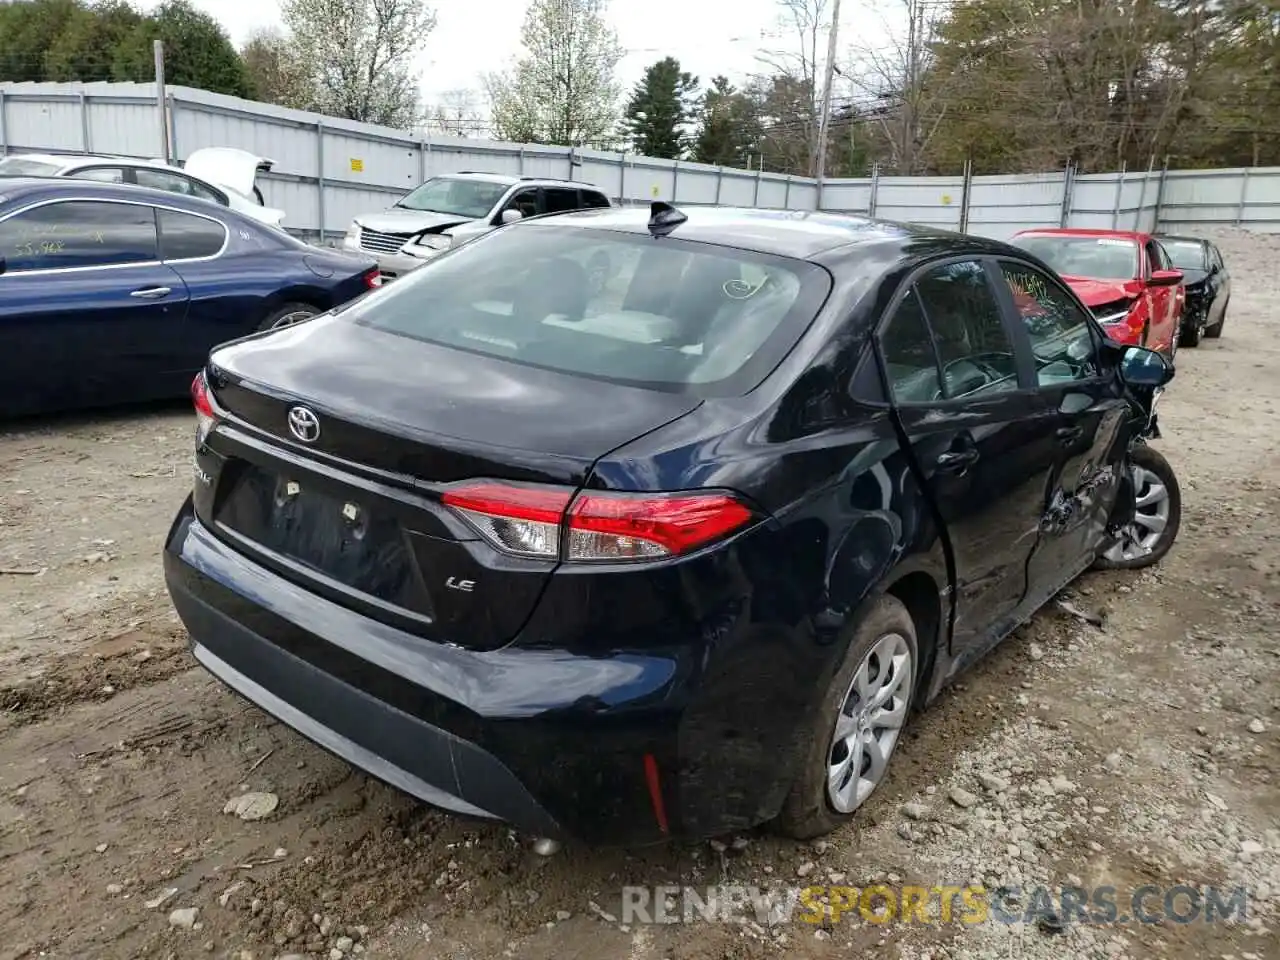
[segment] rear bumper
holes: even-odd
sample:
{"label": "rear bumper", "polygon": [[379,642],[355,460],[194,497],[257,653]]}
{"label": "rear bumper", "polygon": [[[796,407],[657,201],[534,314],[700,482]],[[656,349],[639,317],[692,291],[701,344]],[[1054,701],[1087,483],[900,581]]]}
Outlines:
{"label": "rear bumper", "polygon": [[[164,554],[166,581],[176,609],[190,633],[195,658],[234,690],[329,751],[423,801],[461,814],[497,818],[533,835],[578,839],[595,844],[639,844],[680,836],[707,836],[750,827],[775,815],[794,776],[791,746],[803,728],[832,652],[773,629],[720,636],[714,645],[692,643],[630,651],[605,642],[592,653],[514,645],[495,650],[473,651],[407,634],[312,593],[247,558],[213,535],[194,515],[188,499],[170,531]],[[794,690],[779,684],[779,672],[803,680]]]}

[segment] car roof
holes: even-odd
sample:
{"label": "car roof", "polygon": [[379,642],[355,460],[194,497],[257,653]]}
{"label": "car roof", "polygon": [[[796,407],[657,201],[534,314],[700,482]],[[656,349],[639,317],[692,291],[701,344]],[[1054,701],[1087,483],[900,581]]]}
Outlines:
{"label": "car roof", "polygon": [[[957,244],[963,252],[1011,253],[1023,257],[1025,253],[999,241],[928,227],[849,214],[736,207],[687,206],[679,209],[688,217],[671,231],[672,237],[805,260],[853,244],[880,244],[899,248],[903,254],[910,254],[922,239],[944,240]],[[568,226],[646,235],[651,214],[649,205],[627,207],[601,208],[533,217],[517,222],[515,226]]]}
{"label": "car roof", "polygon": [[534,177],[472,171],[461,171],[457,172],[442,172],[434,175],[431,179],[442,178],[460,179],[491,183],[496,183],[512,186],[519,184],[530,185],[545,185],[592,189],[597,190],[601,189],[598,185],[588,182],[548,177]]}
{"label": "car roof", "polygon": [[1211,246],[1212,242],[1205,238],[1186,235],[1170,234],[1155,234],[1155,239],[1162,241],[1174,241],[1184,243],[1198,243],[1204,246]]}
{"label": "car roof", "polygon": [[1055,235],[1089,237],[1104,237],[1133,240],[1143,242],[1152,237],[1149,233],[1141,231],[1124,230],[1100,228],[1088,228],[1040,227],[1024,229],[1015,234],[1016,237],[1032,235]]}

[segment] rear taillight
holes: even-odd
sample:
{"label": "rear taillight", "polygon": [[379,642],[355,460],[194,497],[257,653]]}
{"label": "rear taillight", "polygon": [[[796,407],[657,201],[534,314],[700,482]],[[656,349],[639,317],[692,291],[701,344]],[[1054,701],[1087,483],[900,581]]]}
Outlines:
{"label": "rear taillight", "polygon": [[379,268],[372,268],[363,275],[363,280],[367,289],[373,289],[382,286],[382,276]]}
{"label": "rear taillight", "polygon": [[719,492],[648,494],[585,491],[574,498],[573,492],[561,488],[511,485],[494,482],[474,482],[452,488],[443,495],[443,502],[460,513],[487,541],[502,551],[521,556],[584,562],[619,562],[658,559],[689,553],[733,533],[751,521],[754,513],[732,495]]}
{"label": "rear taillight", "polygon": [[217,421],[217,414],[204,373],[203,370],[195,376],[191,386],[191,396],[197,419],[196,441],[198,447],[204,443]]}

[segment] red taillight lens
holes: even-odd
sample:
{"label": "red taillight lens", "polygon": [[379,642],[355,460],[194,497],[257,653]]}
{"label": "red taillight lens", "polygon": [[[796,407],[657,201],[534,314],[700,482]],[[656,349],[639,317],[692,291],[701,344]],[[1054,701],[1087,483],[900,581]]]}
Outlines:
{"label": "red taillight lens", "polygon": [[198,446],[204,443],[217,420],[217,415],[204,373],[202,371],[195,376],[191,386],[191,396],[197,419],[197,430],[196,437]]}
{"label": "red taillight lens", "polygon": [[663,558],[691,552],[741,528],[752,519],[752,511],[731,495],[717,492],[665,494],[584,492],[571,502],[572,492],[560,488],[515,486],[490,481],[462,485],[444,493],[443,502],[459,511],[493,546],[516,555],[573,561],[616,562]]}
{"label": "red taillight lens", "polygon": [[382,286],[382,277],[379,268],[374,268],[364,273],[363,278],[364,282],[367,289],[373,289]]}

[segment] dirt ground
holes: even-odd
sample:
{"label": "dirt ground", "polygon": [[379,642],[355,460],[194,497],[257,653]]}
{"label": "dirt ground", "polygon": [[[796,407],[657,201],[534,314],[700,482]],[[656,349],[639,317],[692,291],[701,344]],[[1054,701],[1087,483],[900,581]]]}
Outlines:
{"label": "dirt ground", "polygon": [[[163,588],[159,556],[167,525],[189,486],[193,420],[184,406],[27,423],[0,431],[0,834],[0,958],[280,957],[713,959],[876,955],[892,958],[1280,958],[1280,646],[1276,624],[1280,609],[1280,279],[1280,239],[1235,233],[1220,238],[1235,285],[1223,338],[1178,354],[1178,375],[1162,404],[1163,450],[1179,471],[1185,504],[1181,539],[1160,567],[1143,574],[1091,574],[1072,588],[1070,603],[1105,617],[1099,629],[1056,607],[1042,613],[913,722],[889,780],[852,825],[822,843],[797,845],[759,832],[733,843],[601,852],[570,847],[543,859],[505,827],[466,821],[426,808],[352,771],[224,690],[192,663]],[[1139,885],[1247,886],[1247,915],[1229,923],[1009,924],[878,924],[850,914],[838,923],[621,924],[622,885],[870,884],[1113,885],[1121,902]],[[273,792],[280,805],[267,819],[247,822],[223,812],[225,801],[247,790]]]}

